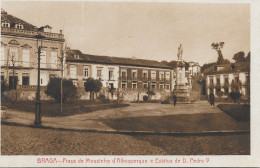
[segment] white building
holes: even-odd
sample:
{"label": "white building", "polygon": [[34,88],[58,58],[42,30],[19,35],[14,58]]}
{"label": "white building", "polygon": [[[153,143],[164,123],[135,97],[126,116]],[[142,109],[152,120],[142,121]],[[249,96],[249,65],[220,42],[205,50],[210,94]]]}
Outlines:
{"label": "white building", "polygon": [[232,83],[235,85],[239,86],[238,90],[243,96],[248,97],[250,94],[250,72],[250,63],[246,62],[241,62],[243,63],[239,63],[220,65],[215,65],[208,68],[204,70],[203,74],[205,75],[206,83],[207,94],[213,93],[215,96],[218,92],[222,91],[226,94],[232,92]]}
{"label": "white building", "polygon": [[189,64],[189,69],[188,70],[190,75],[192,76],[196,76],[200,74],[201,72],[201,66],[197,63],[199,62],[188,62]]}

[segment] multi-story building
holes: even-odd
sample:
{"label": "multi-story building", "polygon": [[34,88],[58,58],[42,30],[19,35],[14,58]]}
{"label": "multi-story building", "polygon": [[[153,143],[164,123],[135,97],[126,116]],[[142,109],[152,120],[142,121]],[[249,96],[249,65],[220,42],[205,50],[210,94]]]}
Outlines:
{"label": "multi-story building", "polygon": [[250,94],[250,64],[249,62],[240,62],[242,63],[222,64],[217,64],[208,68],[204,70],[203,74],[204,74],[206,80],[206,84],[207,94],[213,93],[215,95],[219,92],[221,91],[226,94],[230,93],[230,92],[234,91],[234,88],[232,88],[232,85],[236,86],[237,90],[236,91],[240,92],[244,97],[248,97]]}
{"label": "multi-story building", "polygon": [[173,70],[168,66],[164,64],[157,61],[140,59],[128,58],[113,57],[105,56],[98,56],[86,54],[81,53],[79,50],[69,50],[67,53],[66,63],[67,68],[66,75],[68,78],[73,80],[74,84],[80,88],[84,88],[84,83],[87,78],[91,77],[95,79],[101,79],[102,83],[105,88],[113,87],[122,91],[129,91],[144,92],[149,89],[156,92],[163,91],[170,93],[173,88]]}
{"label": "multi-story building", "polygon": [[9,14],[1,8],[1,61],[0,59],[1,67],[1,80],[6,80],[8,84],[10,89],[24,90],[29,91],[35,91],[36,87],[37,83],[37,70],[38,66],[37,64],[38,60],[37,47],[37,39],[34,37],[38,34],[44,36],[44,39],[42,40],[41,61],[40,68],[41,66],[40,82],[41,86],[46,86],[51,76],[61,76],[60,67],[60,58],[64,41],[64,37],[62,32],[58,33],[51,33],[51,26],[46,26],[38,28],[35,26],[23,20]]}

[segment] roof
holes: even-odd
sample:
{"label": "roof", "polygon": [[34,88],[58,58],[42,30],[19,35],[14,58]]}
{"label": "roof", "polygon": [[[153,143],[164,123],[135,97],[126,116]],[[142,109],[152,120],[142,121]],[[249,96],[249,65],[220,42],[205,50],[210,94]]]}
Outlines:
{"label": "roof", "polygon": [[10,27],[13,28],[15,27],[15,24],[20,23],[23,25],[24,29],[24,30],[33,31],[35,29],[37,29],[37,27],[23,20],[9,14],[3,9],[1,9],[1,19],[2,23],[4,21],[8,21],[10,23]]}
{"label": "roof", "polygon": [[[224,74],[228,73],[243,72],[249,72],[250,70],[250,62],[235,62],[237,63],[221,64],[214,64],[211,66],[205,69],[203,73],[207,75],[214,74]],[[222,69],[216,71],[215,67],[222,67]]]}
{"label": "roof", "polygon": [[127,58],[108,56],[100,56],[87,54],[83,54],[81,51],[77,50],[68,50],[67,53],[67,62],[85,62],[94,63],[109,64],[118,65],[137,66],[141,66],[157,68],[171,69],[171,67],[163,63],[153,60],[138,59],[132,58]]}

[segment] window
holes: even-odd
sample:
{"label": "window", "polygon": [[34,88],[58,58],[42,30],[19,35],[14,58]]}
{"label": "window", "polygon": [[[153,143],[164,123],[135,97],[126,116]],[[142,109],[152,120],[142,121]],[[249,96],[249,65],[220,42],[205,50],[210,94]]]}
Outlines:
{"label": "window", "polygon": [[89,66],[83,66],[83,74],[84,78],[88,78],[89,76]]}
{"label": "window", "polygon": [[122,79],[126,79],[127,75],[127,74],[126,70],[122,70],[121,73]]}
{"label": "window", "polygon": [[217,78],[217,84],[220,84],[220,78]]}
{"label": "window", "polygon": [[151,71],[151,79],[156,79],[156,72],[155,71]]}
{"label": "window", "polygon": [[168,84],[167,83],[165,87],[167,87],[164,89],[169,90],[170,90],[170,85]]}
{"label": "window", "polygon": [[164,88],[164,84],[160,84],[159,86],[160,90],[163,90]]}
{"label": "window", "polygon": [[102,69],[97,69],[97,78],[100,78],[101,80],[102,76]]}
{"label": "window", "polygon": [[160,77],[159,75],[160,80],[163,80],[164,78],[164,72],[160,72]]}
{"label": "window", "polygon": [[46,68],[46,50],[42,50],[41,53],[40,67],[42,68]]}
{"label": "window", "polygon": [[156,83],[152,82],[154,83],[151,83],[151,87],[152,89],[156,89]]}
{"label": "window", "polygon": [[148,78],[148,71],[143,71],[143,78],[146,79]]}
{"label": "window", "polygon": [[228,84],[229,82],[227,76],[225,79],[225,84]]}
{"label": "window", "polygon": [[16,47],[10,47],[9,54],[10,65],[14,65],[13,64],[16,66],[18,65],[18,48]]}
{"label": "window", "polygon": [[23,73],[22,76],[22,85],[29,85],[29,74],[27,73]]}
{"label": "window", "polygon": [[52,68],[56,69],[57,67],[57,56],[58,58],[57,54],[58,55],[56,51],[51,51],[51,68]]}
{"label": "window", "polygon": [[135,82],[132,83],[132,88],[135,89],[137,88],[137,83]]}
{"label": "window", "polygon": [[15,28],[19,29],[23,29],[24,28],[22,24],[20,23],[16,24],[15,23]]}
{"label": "window", "polygon": [[70,78],[75,79],[77,78],[77,70],[75,65],[71,65],[70,68]]}
{"label": "window", "polygon": [[121,88],[126,88],[126,82],[122,82],[121,84]]}
{"label": "window", "polygon": [[28,49],[23,49],[22,53],[23,65],[25,67],[29,67],[30,65],[30,50]]}
{"label": "window", "polygon": [[210,82],[210,84],[213,84],[213,79],[211,77]]}
{"label": "window", "polygon": [[8,21],[4,21],[3,23],[2,21],[2,27],[10,27],[10,23]]}
{"label": "window", "polygon": [[109,72],[109,80],[114,80],[113,69],[110,69]]}
{"label": "window", "polygon": [[166,78],[165,76],[166,80],[170,80],[170,73],[168,72],[166,72]]}
{"label": "window", "polygon": [[132,70],[132,79],[136,80],[137,78],[137,70]]}
{"label": "window", "polygon": [[143,83],[143,88],[146,89],[148,88],[148,84],[147,83]]}

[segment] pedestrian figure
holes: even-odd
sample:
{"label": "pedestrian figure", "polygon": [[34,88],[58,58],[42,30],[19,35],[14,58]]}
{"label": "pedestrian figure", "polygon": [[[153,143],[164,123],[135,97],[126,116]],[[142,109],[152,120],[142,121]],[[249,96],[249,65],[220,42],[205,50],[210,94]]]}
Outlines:
{"label": "pedestrian figure", "polygon": [[176,95],[174,93],[173,97],[174,107],[176,105],[177,99]]}
{"label": "pedestrian figure", "polygon": [[214,94],[212,92],[209,96],[210,101],[210,105],[213,105],[214,107]]}

